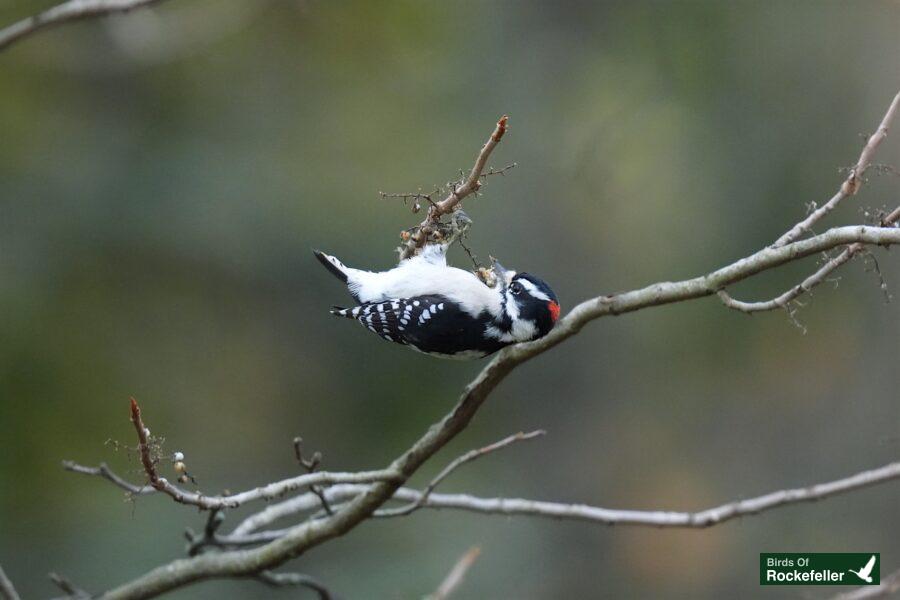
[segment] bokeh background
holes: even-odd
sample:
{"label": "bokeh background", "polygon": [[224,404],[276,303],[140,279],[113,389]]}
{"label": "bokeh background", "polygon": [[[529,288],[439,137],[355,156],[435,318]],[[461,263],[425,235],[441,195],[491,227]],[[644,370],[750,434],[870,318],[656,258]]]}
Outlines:
{"label": "bokeh background", "polygon": [[[134,462],[105,441],[132,442],[126,399],[137,396],[152,430],[184,454],[203,491],[236,490],[296,473],[290,442],[296,434],[325,454],[325,467],[346,470],[384,466],[445,412],[483,363],[442,362],[387,344],[326,312],[346,294],[312,258],[310,247],[329,249],[350,264],[383,269],[392,263],[398,232],[418,221],[400,202],[382,200],[377,192],[428,189],[466,169],[499,115],[509,113],[512,129],[490,162],[519,166],[465,205],[475,222],[470,241],[474,251],[549,279],[566,308],[589,296],[700,274],[760,248],[833,193],[900,85],[900,5],[896,2],[340,2],[171,0],[153,10],[49,30],[0,54],[0,561],[26,598],[54,595],[45,573],[58,570],[92,592],[107,589],[183,553],[183,527],[201,528],[204,516],[158,497],[131,503],[105,482],[62,472],[60,460],[105,461],[140,481]],[[467,466],[442,486],[444,490],[588,503],[615,508],[692,510],[785,487],[834,479],[897,459],[900,454],[900,300],[887,304],[876,276],[859,260],[843,271],[839,287],[823,286],[797,316],[806,332],[780,312],[747,317],[708,299],[603,320],[508,377],[466,432],[421,472],[421,484],[457,453],[519,431],[545,427],[550,435]],[[416,598],[434,589],[468,546],[483,548],[457,598],[738,597],[818,598],[834,589],[758,587],[759,551],[881,551],[885,571],[900,566],[900,485],[890,484],[817,503],[787,508],[700,531],[669,531],[424,511],[404,519],[372,522],[289,565],[320,578],[345,598]],[[900,199],[900,178],[872,171],[868,185],[821,226],[854,223]],[[175,592],[176,598],[296,597],[297,590],[272,592],[252,582],[213,582]],[[736,288],[745,299],[771,296],[815,267],[814,258]],[[0,7],[0,22],[9,23],[54,4],[13,0]],[[900,262],[894,253],[877,252],[889,292],[900,298]],[[900,167],[900,142],[889,137],[875,161]]]}

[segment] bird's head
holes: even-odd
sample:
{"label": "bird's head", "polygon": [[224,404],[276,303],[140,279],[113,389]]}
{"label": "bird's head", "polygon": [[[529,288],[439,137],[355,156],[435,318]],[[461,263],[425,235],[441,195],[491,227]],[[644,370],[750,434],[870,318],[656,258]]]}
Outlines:
{"label": "bird's head", "polygon": [[560,305],[555,294],[546,282],[531,274],[506,270],[494,259],[493,265],[498,281],[498,288],[502,297],[503,317],[509,333],[516,343],[537,339],[546,335],[554,326],[560,315]]}

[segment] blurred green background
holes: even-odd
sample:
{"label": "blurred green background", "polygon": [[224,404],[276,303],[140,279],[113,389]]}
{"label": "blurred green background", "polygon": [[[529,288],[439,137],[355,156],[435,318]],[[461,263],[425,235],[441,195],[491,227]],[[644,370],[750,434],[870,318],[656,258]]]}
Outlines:
{"label": "blurred green background", "polygon": [[[509,113],[512,128],[490,163],[520,165],[465,206],[476,222],[470,240],[475,252],[549,279],[566,308],[587,297],[700,274],[762,247],[803,216],[807,203],[828,200],[900,85],[900,2],[337,2],[170,0],[154,10],[47,31],[0,54],[0,562],[27,598],[54,595],[45,573],[55,569],[97,593],[183,553],[183,527],[202,528],[203,516],[159,497],[129,503],[103,481],[63,473],[59,460],[106,461],[139,482],[135,464],[104,441],[132,442],[126,399],[137,396],[152,430],[184,454],[203,491],[238,490],[297,472],[289,442],[297,434],[325,455],[325,468],[348,470],[384,466],[445,412],[483,363],[443,362],[395,347],[327,314],[328,306],[348,300],[338,283],[311,258],[310,247],[329,249],[351,265],[390,267],[399,230],[418,221],[400,202],[382,200],[377,192],[428,189],[466,169],[499,115]],[[524,429],[547,428],[548,437],[506,450],[457,472],[442,490],[587,503],[616,508],[693,510],[786,487],[834,479],[897,459],[900,454],[900,301],[888,302],[860,260],[842,272],[840,287],[823,286],[798,315],[806,334],[780,312],[747,317],[708,299],[602,321],[508,377],[464,434],[421,472],[420,484],[458,453]],[[457,598],[823,597],[834,588],[758,588],[759,551],[881,551],[884,572],[900,566],[900,486],[894,483],[813,504],[787,508],[700,531],[667,531],[423,510],[405,519],[371,522],[291,563],[347,598],[415,598],[433,590],[469,545],[483,548]],[[900,178],[872,171],[868,186],[820,227],[861,221],[864,211],[898,205]],[[296,597],[297,590],[271,592],[252,582],[213,582],[174,592],[176,598]],[[816,266],[812,259],[736,288],[748,300],[775,294]],[[0,7],[0,23],[10,23],[55,3],[13,0]],[[895,253],[877,252],[890,292],[900,297],[900,263]],[[889,137],[875,161],[900,166],[900,143]]]}

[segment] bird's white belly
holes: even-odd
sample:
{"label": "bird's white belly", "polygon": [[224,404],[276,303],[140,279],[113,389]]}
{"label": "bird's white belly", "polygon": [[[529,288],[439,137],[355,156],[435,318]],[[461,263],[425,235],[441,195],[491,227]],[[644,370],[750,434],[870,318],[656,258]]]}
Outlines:
{"label": "bird's white belly", "polygon": [[473,316],[477,316],[485,309],[495,314],[499,313],[501,302],[499,293],[485,285],[473,274],[458,268],[436,265],[427,262],[410,260],[389,271],[380,273],[364,272],[358,275],[355,282],[355,290],[362,302],[377,302],[397,298],[409,298],[431,295],[441,295],[456,303],[464,310]]}

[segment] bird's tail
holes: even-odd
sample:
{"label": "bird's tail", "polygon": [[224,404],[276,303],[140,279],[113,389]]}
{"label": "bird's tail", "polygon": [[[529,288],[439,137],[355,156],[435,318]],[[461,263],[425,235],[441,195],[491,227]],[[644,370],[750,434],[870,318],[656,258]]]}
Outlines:
{"label": "bird's tail", "polygon": [[359,313],[359,307],[349,308],[344,308],[337,306],[333,306],[330,311],[332,315],[346,318],[355,319]]}
{"label": "bird's tail", "polygon": [[313,250],[314,254],[321,264],[327,269],[336,277],[346,284],[348,283],[348,268],[343,263],[333,256],[324,253],[318,250]]}

